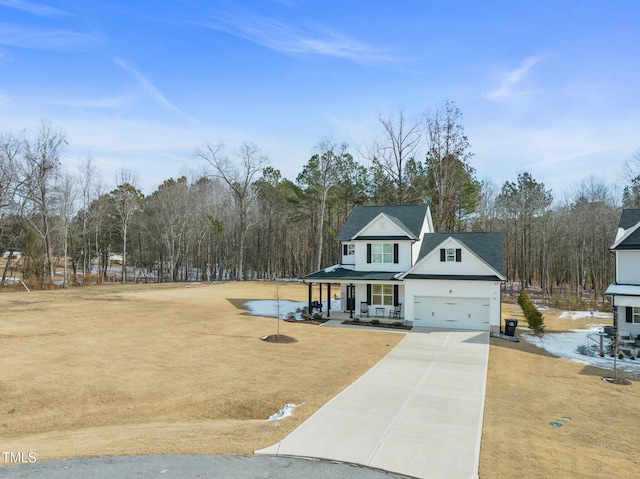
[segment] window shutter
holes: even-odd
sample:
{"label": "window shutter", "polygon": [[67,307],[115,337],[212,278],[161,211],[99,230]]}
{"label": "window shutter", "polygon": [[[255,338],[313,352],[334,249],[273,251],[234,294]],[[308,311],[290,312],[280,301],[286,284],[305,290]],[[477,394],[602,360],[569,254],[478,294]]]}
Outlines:
{"label": "window shutter", "polygon": [[370,305],[371,305],[371,301],[372,289],[371,284],[367,284],[367,304]]}
{"label": "window shutter", "polygon": [[372,250],[371,245],[370,243],[367,243],[367,263],[371,263],[371,255],[372,257],[371,250]]}
{"label": "window shutter", "polygon": [[625,321],[628,323],[632,323],[633,321],[633,308],[631,307],[626,307],[626,316]]}
{"label": "window shutter", "polygon": [[446,250],[443,248],[441,248],[440,251],[440,260],[441,262],[445,262],[446,260]]}
{"label": "window shutter", "polygon": [[398,303],[399,291],[399,285],[395,284],[393,288],[393,302],[394,306],[398,306],[399,302]]}
{"label": "window shutter", "polygon": [[459,248],[457,248],[455,253],[456,255],[456,262],[461,262],[461,249]]}
{"label": "window shutter", "polygon": [[394,243],[393,249],[394,255],[394,262],[395,264],[399,263],[399,245],[398,243]]}
{"label": "window shutter", "polygon": [[345,243],[345,245],[343,245],[343,254],[345,257],[348,253],[348,247]]}

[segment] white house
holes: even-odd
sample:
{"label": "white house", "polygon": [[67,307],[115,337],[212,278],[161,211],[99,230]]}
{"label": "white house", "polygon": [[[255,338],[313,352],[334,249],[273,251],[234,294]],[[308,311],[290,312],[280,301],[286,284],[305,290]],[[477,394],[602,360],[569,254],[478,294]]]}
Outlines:
{"label": "white house", "polygon": [[337,237],[341,245],[342,259],[341,263],[305,276],[308,283],[340,284],[342,311],[358,316],[367,310],[370,317],[378,316],[388,318],[394,309],[400,309],[400,318],[413,323],[414,327],[427,327],[480,330],[500,332],[500,317],[501,283],[504,279],[503,240],[501,233],[434,233],[429,206],[425,205],[405,205],[401,206],[371,206],[355,208]]}
{"label": "white house", "polygon": [[640,209],[624,209],[622,213],[614,243],[609,249],[615,256],[615,282],[608,287],[605,294],[612,297],[612,306],[617,314],[618,331],[623,335],[629,334],[634,338],[640,337]]}

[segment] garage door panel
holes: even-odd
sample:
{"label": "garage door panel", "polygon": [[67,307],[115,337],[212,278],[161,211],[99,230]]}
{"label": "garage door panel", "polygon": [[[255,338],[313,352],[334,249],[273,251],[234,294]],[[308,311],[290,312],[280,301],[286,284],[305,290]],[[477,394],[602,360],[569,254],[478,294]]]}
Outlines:
{"label": "garage door panel", "polygon": [[489,321],[490,313],[489,300],[485,298],[461,298],[439,297],[415,297],[415,322],[416,326],[457,329],[489,330]]}

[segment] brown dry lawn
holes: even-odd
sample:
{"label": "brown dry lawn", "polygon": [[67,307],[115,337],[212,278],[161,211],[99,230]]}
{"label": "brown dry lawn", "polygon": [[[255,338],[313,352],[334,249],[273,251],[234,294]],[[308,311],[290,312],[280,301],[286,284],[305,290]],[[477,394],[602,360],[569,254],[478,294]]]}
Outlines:
{"label": "brown dry lawn", "polygon": [[[272,344],[259,339],[276,331],[276,319],[248,316],[241,305],[251,299],[274,299],[275,285],[267,283],[229,283],[210,285],[157,285],[129,287],[102,286],[62,291],[0,294],[0,450],[36,452],[38,460],[78,456],[180,453],[211,454],[252,454],[253,450],[279,441],[313,412],[375,364],[403,338],[402,334],[329,328],[306,324],[281,323],[281,333],[297,338],[296,344]],[[264,421],[287,403],[304,404],[278,426]],[[281,299],[306,300],[306,285],[280,285]]]}
{"label": "brown dry lawn", "polygon": [[[104,286],[62,291],[0,294],[0,450],[36,452],[38,460],[99,455],[183,453],[206,454],[247,454],[280,440],[328,400],[370,368],[403,338],[403,334],[319,327],[306,324],[281,323],[281,333],[298,338],[296,344],[272,344],[258,338],[275,333],[276,319],[247,316],[241,305],[249,299],[274,299],[275,287],[268,283],[228,283],[211,285],[186,285]],[[601,380],[610,373],[551,356],[525,342],[514,343],[492,339],[480,467],[481,478],[566,478],[635,477],[640,469],[640,390],[638,381],[629,386],[610,385]],[[544,314],[549,330],[569,330],[593,322],[562,320],[550,311]],[[304,404],[278,426],[264,421],[286,403]],[[307,287],[297,284],[280,285],[282,299],[306,300]],[[522,318],[514,306],[504,304],[504,317]],[[573,420],[558,429],[548,423],[567,415]]]}
{"label": "brown dry lawn", "polygon": [[[637,477],[640,471],[640,383],[634,381],[631,386],[608,384],[601,378],[611,376],[613,372],[590,367],[565,359],[552,357],[544,351],[525,342],[515,343],[491,339],[487,390],[481,452],[480,475],[482,479],[523,477],[530,478],[626,478]],[[548,331],[562,331],[584,328],[595,321],[591,319],[576,320],[560,319],[558,312],[544,311]],[[517,305],[503,305],[503,317],[520,318],[520,324],[526,324]],[[572,420],[559,428],[550,427],[549,423],[566,416]]]}

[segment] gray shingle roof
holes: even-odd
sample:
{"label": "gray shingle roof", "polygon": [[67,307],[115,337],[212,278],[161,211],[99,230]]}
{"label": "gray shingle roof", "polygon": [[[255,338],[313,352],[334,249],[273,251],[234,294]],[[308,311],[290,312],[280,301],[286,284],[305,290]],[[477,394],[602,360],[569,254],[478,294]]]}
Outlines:
{"label": "gray shingle roof", "polygon": [[407,232],[409,237],[418,239],[427,213],[428,205],[398,205],[396,206],[364,206],[356,207],[351,214],[336,238],[339,241],[347,241],[351,239],[370,222],[381,213],[385,214],[395,223]]}
{"label": "gray shingle roof", "polygon": [[620,220],[619,227],[624,229],[628,229],[640,222],[640,209],[623,209]]}
{"label": "gray shingle roof", "polygon": [[398,272],[357,271],[341,267],[333,269],[316,271],[304,277],[304,279],[321,280],[361,280],[384,281],[396,281],[397,279]]}
{"label": "gray shingle roof", "polygon": [[504,276],[504,258],[503,235],[501,232],[462,232],[460,233],[433,233],[424,235],[418,261],[419,261],[432,251],[448,238],[451,237],[463,244],[489,265],[501,275]]}
{"label": "gray shingle roof", "polygon": [[[623,228],[625,230],[632,228],[640,222],[640,209],[624,209],[622,212],[619,224],[619,228]],[[634,231],[626,238],[612,249],[615,250],[636,249],[640,249],[640,228]]]}

